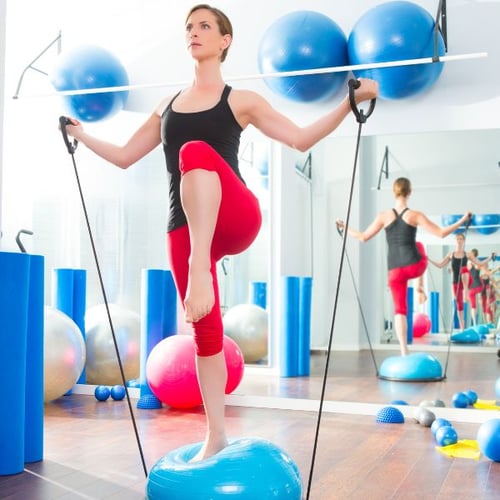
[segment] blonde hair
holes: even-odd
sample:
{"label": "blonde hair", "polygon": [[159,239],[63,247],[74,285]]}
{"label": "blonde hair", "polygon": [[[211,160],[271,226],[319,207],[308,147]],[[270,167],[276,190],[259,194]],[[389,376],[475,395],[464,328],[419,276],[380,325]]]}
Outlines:
{"label": "blonde hair", "polygon": [[[196,11],[201,10],[207,10],[215,16],[219,30],[222,35],[230,35],[233,39],[233,30],[232,25],[228,17],[221,10],[211,6],[208,4],[198,4],[191,8],[188,13],[186,17],[186,23],[191,15]],[[229,46],[223,50],[220,58],[221,62],[225,61],[229,48]]]}
{"label": "blonde hair", "polygon": [[395,180],[393,184],[393,192],[395,196],[395,197],[404,196],[402,197],[407,197],[411,192],[411,184],[410,180],[404,177],[400,177]]}

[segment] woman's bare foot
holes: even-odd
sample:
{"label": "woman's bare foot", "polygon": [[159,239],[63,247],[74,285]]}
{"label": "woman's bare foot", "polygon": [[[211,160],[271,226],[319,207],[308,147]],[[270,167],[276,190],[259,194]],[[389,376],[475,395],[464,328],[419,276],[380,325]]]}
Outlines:
{"label": "woman's bare foot", "polygon": [[228,440],[224,437],[217,440],[211,440],[211,442],[204,441],[204,443],[198,452],[190,461],[191,463],[200,461],[208,458],[216,454],[225,448],[228,444]]}
{"label": "woman's bare foot", "polygon": [[211,312],[215,302],[212,276],[209,270],[205,271],[190,271],[189,276],[187,289],[184,303],[185,309],[185,320],[189,323],[198,321]]}

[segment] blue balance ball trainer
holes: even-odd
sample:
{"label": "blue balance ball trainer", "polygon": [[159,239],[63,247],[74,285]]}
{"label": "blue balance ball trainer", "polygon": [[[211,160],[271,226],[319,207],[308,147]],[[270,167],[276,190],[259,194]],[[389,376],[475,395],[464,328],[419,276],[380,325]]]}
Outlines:
{"label": "blue balance ball trainer", "polygon": [[[464,215],[456,214],[442,214],[441,217],[441,222],[444,227],[451,225],[459,221],[463,216]],[[462,230],[464,229],[459,228],[454,231],[453,230],[453,234],[457,234],[464,231]]]}
{"label": "blue balance ball trainer", "polygon": [[[258,47],[258,66],[261,73],[285,72],[344,66],[348,64],[347,47],[347,41],[345,33],[331,18],[318,12],[306,10],[302,10],[289,13],[277,19],[265,32]],[[301,102],[308,102],[324,100],[333,95],[341,88],[345,81],[348,72],[331,73],[286,77],[271,77],[263,79],[267,86],[274,92],[290,100]]]}
{"label": "blue balance ball trainer", "polygon": [[482,337],[474,327],[470,327],[460,332],[453,333],[450,337],[450,341],[454,343],[472,344],[481,343]]}
{"label": "blue balance ball trainer", "polygon": [[[83,45],[61,53],[49,75],[49,79],[57,91],[68,91],[126,86],[130,83],[126,70],[118,58],[102,47],[90,45]],[[64,96],[66,106],[70,115],[84,122],[94,122],[109,118],[124,108],[128,95],[128,91],[106,92]]]}
{"label": "blue balance ball trainer", "polygon": [[[406,1],[394,1],[381,4],[364,13],[355,24],[348,38],[349,63],[353,65],[407,60],[432,57],[434,53],[434,18],[428,11],[416,4]],[[385,68],[353,70],[356,77],[372,78],[379,83],[379,97],[386,99],[398,99],[411,97],[426,90],[436,82],[443,70],[443,63],[437,62],[430,64],[417,64]],[[446,53],[443,37],[438,33],[438,53],[441,57]]]}
{"label": "blue balance ball trainer", "polygon": [[382,407],[377,413],[376,416],[376,422],[381,423],[404,423],[404,415],[399,409],[392,406]]}
{"label": "blue balance ball trainer", "polygon": [[440,362],[432,355],[424,353],[413,353],[406,356],[394,356],[386,358],[382,363],[379,370],[379,378],[390,380],[411,381],[419,381],[442,380],[442,368]]}
{"label": "blue balance ball trainer", "polygon": [[496,418],[485,421],[479,428],[477,434],[477,441],[481,452],[489,459],[496,462],[500,462],[500,418]]}
{"label": "blue balance ball trainer", "polygon": [[234,441],[217,454],[204,460],[191,463],[190,461],[201,448],[202,443],[190,444],[172,451],[156,462],[149,473],[147,483],[147,500],[173,500],[200,499],[223,500],[229,498],[268,500],[282,499],[302,500],[302,484],[299,470],[289,455],[271,442],[257,438],[243,438]]}

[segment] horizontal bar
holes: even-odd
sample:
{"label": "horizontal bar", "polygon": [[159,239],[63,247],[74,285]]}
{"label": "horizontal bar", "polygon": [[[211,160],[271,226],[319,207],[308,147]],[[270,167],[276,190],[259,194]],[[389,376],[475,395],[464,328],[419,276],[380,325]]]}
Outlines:
{"label": "horizontal bar", "polygon": [[[440,57],[436,59],[432,57],[383,62],[310,69],[281,72],[261,73],[229,77],[225,78],[226,81],[242,81],[271,78],[281,78],[297,76],[302,76],[374,69],[436,63],[439,62],[449,62],[474,59],[487,57],[487,52],[480,52],[458,55],[449,55]],[[25,98],[40,98],[62,96],[82,95],[115,92],[119,92],[142,89],[166,87],[181,87],[190,84],[191,80],[187,81],[183,81],[128,85],[61,91],[44,94],[33,94],[24,96],[14,95],[12,99]]]}

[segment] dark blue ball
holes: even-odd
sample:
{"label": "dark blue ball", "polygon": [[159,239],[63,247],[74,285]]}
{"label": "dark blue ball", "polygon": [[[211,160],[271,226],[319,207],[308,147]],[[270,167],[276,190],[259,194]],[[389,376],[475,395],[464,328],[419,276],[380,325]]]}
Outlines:
{"label": "dark blue ball", "polygon": [[[260,42],[258,50],[258,64],[260,73],[272,73],[344,66],[348,63],[346,35],[340,27],[329,17],[321,13],[307,10],[302,10],[289,13],[277,19],[265,32]],[[270,77],[263,80],[271,90],[288,99],[301,102],[309,102],[323,100],[335,94],[345,82],[347,71],[343,72],[287,77]]]}
{"label": "dark blue ball", "polygon": [[[57,91],[67,91],[126,86],[130,83],[126,70],[119,59],[106,49],[91,45],[83,45],[61,53],[49,76],[51,82]],[[64,96],[64,100],[70,114],[83,122],[95,122],[112,116],[123,108],[129,95],[127,90],[115,92],[115,91]]]}
{"label": "dark blue ball", "polygon": [[110,393],[111,393],[112,400],[113,399],[118,401],[123,399],[124,398],[126,394],[124,386],[120,385],[114,385],[111,389]]}
{"label": "dark blue ball", "polygon": [[[369,10],[357,20],[348,38],[349,61],[351,65],[399,61],[432,57],[434,53],[434,19],[429,12],[420,6],[408,1],[394,1],[381,4]],[[407,98],[422,92],[434,84],[441,74],[444,63],[437,62],[430,64],[416,64],[393,67],[361,70],[353,70],[356,77],[372,78],[379,83],[379,97],[387,99]],[[438,33],[438,53],[441,57],[446,53],[443,37]]]}
{"label": "dark blue ball", "polygon": [[470,389],[464,392],[464,393],[468,399],[470,405],[472,405],[476,403],[478,399],[478,396],[476,392]]}
{"label": "dark blue ball", "polygon": [[94,392],[95,398],[99,401],[106,401],[110,396],[111,392],[109,388],[109,387],[103,385],[99,385],[95,388]]}

